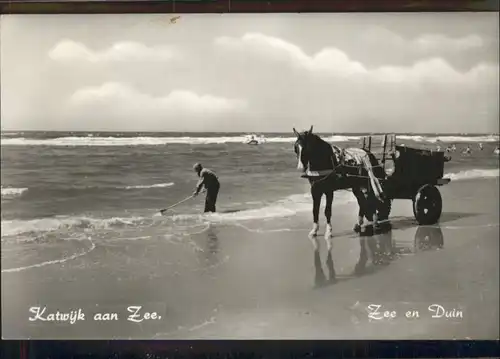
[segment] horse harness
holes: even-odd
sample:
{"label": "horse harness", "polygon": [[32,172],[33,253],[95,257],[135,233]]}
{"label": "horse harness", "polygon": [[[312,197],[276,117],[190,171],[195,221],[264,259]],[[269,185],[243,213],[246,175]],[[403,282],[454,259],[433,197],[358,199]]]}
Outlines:
{"label": "horse harness", "polygon": [[[362,176],[362,166],[356,163],[354,159],[346,159],[346,152],[344,148],[340,148],[334,145],[332,145],[333,154],[331,158],[333,169],[329,170],[321,171],[313,171],[317,173],[317,176],[311,176],[307,175],[307,171],[308,172],[313,175],[313,172],[308,170],[306,171],[306,175],[310,180],[312,187],[328,179],[333,175],[338,175],[337,169],[340,167],[358,168],[358,176]],[[311,180],[312,177],[320,177],[317,179]],[[327,171],[329,173],[322,174]],[[334,160],[334,155],[335,157],[337,161]]]}

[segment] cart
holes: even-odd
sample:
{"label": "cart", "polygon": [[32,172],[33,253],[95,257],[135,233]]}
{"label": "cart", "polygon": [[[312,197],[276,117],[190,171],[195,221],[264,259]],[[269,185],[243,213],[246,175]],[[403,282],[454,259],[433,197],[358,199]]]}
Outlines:
{"label": "cart", "polygon": [[[438,187],[447,184],[452,180],[443,177],[444,173],[444,163],[450,160],[442,151],[437,151],[413,148],[396,144],[396,134],[389,135],[385,134],[381,143],[382,151],[373,151],[374,136],[363,137],[363,148],[374,154],[378,159],[386,174],[385,178],[380,179],[387,198],[391,201],[395,199],[412,199],[412,207],[415,218],[420,225],[432,225],[439,221],[442,211],[442,198]],[[387,167],[389,160],[393,164],[392,169]]]}

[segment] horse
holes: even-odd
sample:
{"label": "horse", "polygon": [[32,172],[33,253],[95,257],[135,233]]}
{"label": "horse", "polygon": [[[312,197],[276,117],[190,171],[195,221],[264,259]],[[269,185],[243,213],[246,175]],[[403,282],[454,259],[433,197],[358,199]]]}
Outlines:
{"label": "horse", "polygon": [[[316,237],[319,229],[319,210],[322,197],[326,195],[326,202],[324,215],[327,223],[324,237],[327,243],[327,248],[330,252],[332,234],[331,213],[335,190],[342,189],[351,189],[359,204],[358,220],[354,228],[355,232],[362,231],[365,217],[371,223],[387,219],[390,211],[390,201],[384,196],[382,184],[377,180],[385,177],[385,172],[373,154],[363,149],[354,148],[344,149],[331,145],[313,133],[313,125],[310,130],[299,133],[293,127],[293,131],[297,138],[294,147],[298,161],[297,168],[303,172],[303,177],[309,180],[313,202],[313,227],[309,234],[310,237]],[[372,225],[365,226],[368,232],[373,230]]]}
{"label": "horse", "polygon": [[[385,179],[385,172],[374,155],[363,149],[353,148],[343,149],[331,145],[313,133],[313,125],[310,130],[299,133],[293,127],[293,131],[297,138],[294,144],[294,150],[298,160],[297,168],[303,172],[302,177],[307,178],[310,184],[313,203],[313,227],[309,234],[314,250],[315,263],[320,262],[317,235],[319,228],[319,212],[322,196],[326,195],[326,202],[324,214],[327,222],[324,236],[327,247],[327,258],[326,263],[329,273],[331,282],[335,282],[335,273],[332,255],[332,245],[331,238],[333,237],[331,221],[334,192],[340,189],[351,189],[358,203],[359,208],[358,215],[358,220],[353,229],[366,237],[373,234],[378,220],[387,220],[391,209],[391,200],[385,197],[383,188],[378,179]],[[363,261],[366,246],[362,245],[360,257]],[[364,217],[371,223],[363,227]]]}

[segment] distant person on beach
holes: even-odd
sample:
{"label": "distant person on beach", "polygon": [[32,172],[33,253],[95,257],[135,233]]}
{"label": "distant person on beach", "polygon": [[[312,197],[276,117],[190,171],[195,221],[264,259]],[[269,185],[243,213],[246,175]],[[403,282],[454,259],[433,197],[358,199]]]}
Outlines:
{"label": "distant person on beach", "polygon": [[481,143],[479,143],[479,148],[482,152],[483,148],[483,144]]}
{"label": "distant person on beach", "polygon": [[218,193],[220,188],[220,184],[217,175],[212,171],[208,169],[202,167],[201,163],[196,163],[193,167],[194,170],[200,178],[198,182],[195,190],[192,196],[197,196],[203,187],[205,188],[207,193],[206,195],[204,213],[211,212],[216,212],[216,204]]}

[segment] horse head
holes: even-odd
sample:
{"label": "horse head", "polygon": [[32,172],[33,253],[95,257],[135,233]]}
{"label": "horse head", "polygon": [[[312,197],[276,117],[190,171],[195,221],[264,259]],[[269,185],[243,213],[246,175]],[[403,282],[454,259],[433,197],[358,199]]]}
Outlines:
{"label": "horse head", "polygon": [[301,133],[297,132],[295,128],[292,129],[297,138],[294,144],[294,150],[298,160],[297,170],[298,169],[305,171],[307,167],[309,162],[312,143],[315,136],[312,132],[314,127],[312,125],[309,131],[305,131]]}

